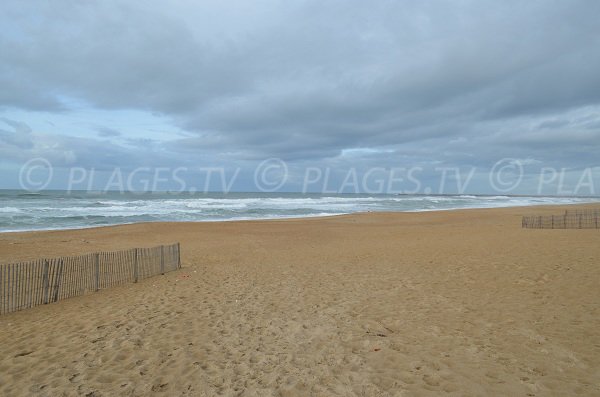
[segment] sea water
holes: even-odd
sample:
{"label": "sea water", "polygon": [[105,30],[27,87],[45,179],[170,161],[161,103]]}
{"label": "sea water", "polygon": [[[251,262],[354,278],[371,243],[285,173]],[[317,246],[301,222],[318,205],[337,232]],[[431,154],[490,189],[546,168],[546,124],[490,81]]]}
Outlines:
{"label": "sea water", "polygon": [[221,221],[324,216],[372,211],[422,211],[470,208],[485,208],[550,204],[567,204],[600,201],[598,198],[498,196],[452,195],[439,196],[431,195],[371,195],[349,194],[332,195],[289,193],[140,193],[64,191],[44,191],[37,193],[13,190],[0,190],[0,232],[34,230],[68,229],[140,222],[165,221]]}

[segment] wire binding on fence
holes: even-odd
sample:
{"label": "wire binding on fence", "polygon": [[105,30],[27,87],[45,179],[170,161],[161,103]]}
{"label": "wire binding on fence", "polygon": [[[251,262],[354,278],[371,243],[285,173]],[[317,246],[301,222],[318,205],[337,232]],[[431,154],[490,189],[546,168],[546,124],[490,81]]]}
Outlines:
{"label": "wire binding on fence", "polygon": [[576,210],[566,210],[562,215],[538,216],[524,216],[522,220],[522,228],[545,229],[600,229],[600,209],[578,209]]}
{"label": "wire binding on fence", "polygon": [[128,250],[111,252],[101,252],[71,257],[63,257],[0,265],[0,315],[85,294],[129,282],[137,282],[143,279],[181,268],[180,251],[180,243],[149,248],[136,248]]}

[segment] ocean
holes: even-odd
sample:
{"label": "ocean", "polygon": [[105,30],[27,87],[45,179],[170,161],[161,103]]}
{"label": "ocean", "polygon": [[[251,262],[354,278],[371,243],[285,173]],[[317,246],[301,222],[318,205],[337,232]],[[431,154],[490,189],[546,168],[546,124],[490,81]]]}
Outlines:
{"label": "ocean", "polygon": [[451,195],[445,196],[403,195],[362,195],[350,194],[332,195],[288,193],[139,193],[64,191],[44,191],[37,193],[13,190],[0,190],[0,232],[81,228],[98,226],[157,221],[219,221],[327,216],[370,211],[422,211],[470,208],[486,208],[549,204],[565,204],[591,202],[600,202],[600,198],[497,196]]}

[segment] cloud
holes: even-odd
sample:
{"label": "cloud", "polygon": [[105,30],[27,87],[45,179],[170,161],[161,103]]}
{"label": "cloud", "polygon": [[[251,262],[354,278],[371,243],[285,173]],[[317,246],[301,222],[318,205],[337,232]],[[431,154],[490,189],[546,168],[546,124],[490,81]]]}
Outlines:
{"label": "cloud", "polygon": [[23,163],[34,158],[46,158],[53,166],[65,168],[74,167],[82,167],[87,169],[110,170],[116,168],[121,168],[129,170],[139,167],[165,167],[170,166],[174,163],[176,155],[163,152],[154,145],[150,145],[147,141],[139,141],[129,142],[134,147],[103,140],[70,136],[34,131],[27,123],[6,119],[0,119],[11,128],[9,129],[0,128],[0,157],[4,161],[12,161],[16,163]]}
{"label": "cloud", "polygon": [[[0,20],[0,86],[0,109],[67,113],[73,110],[70,98],[94,109],[117,111],[129,109],[162,115],[188,134],[146,141],[130,137],[128,131],[100,119],[90,134],[122,140],[120,146],[106,144],[104,157],[92,149],[100,142],[90,137],[73,138],[46,135],[49,150],[73,151],[77,161],[134,164],[143,163],[144,153],[160,153],[164,162],[191,161],[199,157],[229,161],[249,161],[276,156],[292,161],[331,162],[353,148],[384,148],[385,155],[374,156],[379,161],[446,162],[450,164],[489,164],[504,156],[562,162],[574,166],[590,162],[599,144],[600,68],[600,3],[595,1],[549,2],[426,1],[415,3],[340,1],[292,2],[260,1],[251,5],[240,0],[226,5],[215,0],[199,3],[175,2],[167,6],[162,2],[60,2],[47,5],[8,0]],[[42,146],[27,134],[1,130],[1,144],[26,152]],[[366,151],[353,160],[369,164],[373,161]]]}
{"label": "cloud", "polygon": [[96,129],[99,137],[103,137],[107,138],[108,137],[117,137],[122,135],[122,133],[114,129],[108,127],[102,126],[97,126]]}
{"label": "cloud", "polygon": [[26,123],[20,122],[6,118],[0,116],[0,121],[4,123],[10,129],[0,128],[0,143],[2,143],[2,147],[4,147],[16,150],[26,150],[33,147],[33,142],[31,136],[31,128]]}

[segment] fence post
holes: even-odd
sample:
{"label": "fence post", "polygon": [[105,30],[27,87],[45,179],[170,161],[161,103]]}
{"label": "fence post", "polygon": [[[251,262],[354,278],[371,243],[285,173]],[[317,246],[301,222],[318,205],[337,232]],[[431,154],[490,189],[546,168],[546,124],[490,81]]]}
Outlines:
{"label": "fence post", "polygon": [[5,266],[6,270],[6,283],[5,292],[3,297],[5,300],[5,313],[10,312],[11,310],[10,302],[11,292],[10,285],[11,287],[11,274],[13,266],[12,264]]}
{"label": "fence post", "polygon": [[177,246],[177,264],[179,270],[181,267],[181,257],[180,248],[180,244],[178,241]]}
{"label": "fence post", "polygon": [[59,264],[58,273],[56,281],[55,289],[53,298],[53,302],[57,302],[58,301],[60,286],[61,286],[63,271],[63,266],[64,264],[62,259],[60,259]]}
{"label": "fence post", "polygon": [[134,282],[137,283],[139,278],[138,259],[138,250],[136,247],[134,250]]}
{"label": "fence post", "polygon": [[44,300],[44,304],[47,304],[49,300],[49,264],[48,260],[44,260],[43,279],[43,288]]}
{"label": "fence post", "polygon": [[4,277],[5,279],[4,273],[6,266],[0,266],[0,300],[1,298],[0,305],[0,316],[3,312],[4,306]]}
{"label": "fence post", "polygon": [[552,220],[552,224],[551,228],[554,229],[554,215],[552,215],[551,222]]}
{"label": "fence post", "polygon": [[94,258],[95,264],[95,289],[97,292],[100,288],[100,268],[99,253],[96,253]]}
{"label": "fence post", "polygon": [[160,247],[160,264],[161,274],[164,275],[164,269],[165,265],[164,260],[164,247],[162,244]]}

